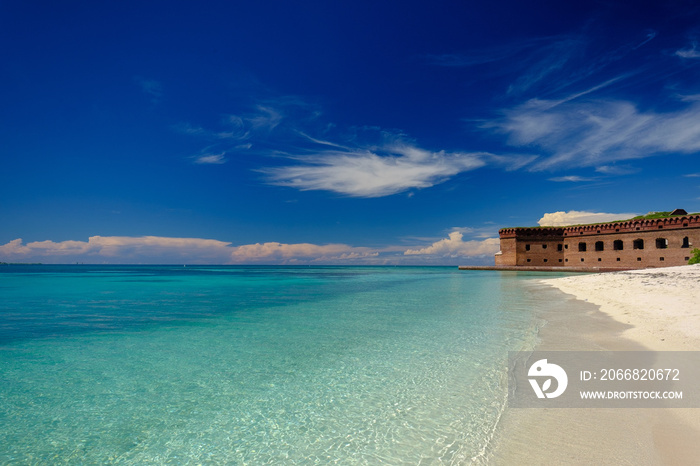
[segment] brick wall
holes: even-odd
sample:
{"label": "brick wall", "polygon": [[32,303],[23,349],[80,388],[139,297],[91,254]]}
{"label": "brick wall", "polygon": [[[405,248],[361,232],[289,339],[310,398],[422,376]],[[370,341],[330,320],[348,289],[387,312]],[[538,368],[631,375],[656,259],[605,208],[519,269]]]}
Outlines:
{"label": "brick wall", "polygon": [[516,266],[516,237],[511,238],[500,238],[500,249],[499,253],[495,257],[495,266]]}
{"label": "brick wall", "polygon": [[[603,234],[593,236],[571,237],[564,238],[564,242],[568,247],[565,259],[565,266],[598,266],[640,268],[685,265],[690,257],[692,248],[700,246],[700,228],[690,230],[642,231],[631,233]],[[586,252],[579,252],[579,243],[586,243]],[[637,240],[643,241],[643,249],[634,248]],[[615,250],[615,241],[621,241],[622,250]],[[602,251],[596,251],[596,243],[602,246]],[[685,237],[689,247],[683,247]]]}
{"label": "brick wall", "polygon": [[605,267],[641,268],[686,265],[694,247],[700,247],[700,215],[659,219],[621,222],[561,228],[517,228],[503,229],[499,232],[501,237],[501,254],[496,256],[496,265],[538,266]]}

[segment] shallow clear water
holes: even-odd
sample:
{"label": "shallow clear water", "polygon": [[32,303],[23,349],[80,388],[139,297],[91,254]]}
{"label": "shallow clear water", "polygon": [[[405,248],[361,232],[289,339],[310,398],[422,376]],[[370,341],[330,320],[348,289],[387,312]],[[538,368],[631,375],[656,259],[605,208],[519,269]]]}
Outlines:
{"label": "shallow clear water", "polygon": [[538,302],[519,274],[490,272],[459,272],[455,268],[307,267],[245,267],[1,266],[0,279],[0,464],[19,462],[40,463],[180,463],[285,464],[303,463],[426,464],[480,461],[506,401],[505,371],[507,351],[533,348],[538,323],[534,310]]}

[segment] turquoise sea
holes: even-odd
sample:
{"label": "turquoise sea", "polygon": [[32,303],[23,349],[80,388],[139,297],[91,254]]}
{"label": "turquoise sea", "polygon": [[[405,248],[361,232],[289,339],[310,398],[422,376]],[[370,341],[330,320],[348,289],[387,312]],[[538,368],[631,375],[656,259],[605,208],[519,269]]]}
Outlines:
{"label": "turquoise sea", "polygon": [[487,461],[490,441],[506,402],[506,352],[533,348],[537,340],[539,299],[528,274],[460,271],[453,267],[326,267],[22,266],[0,266],[0,464],[329,464],[455,464]]}

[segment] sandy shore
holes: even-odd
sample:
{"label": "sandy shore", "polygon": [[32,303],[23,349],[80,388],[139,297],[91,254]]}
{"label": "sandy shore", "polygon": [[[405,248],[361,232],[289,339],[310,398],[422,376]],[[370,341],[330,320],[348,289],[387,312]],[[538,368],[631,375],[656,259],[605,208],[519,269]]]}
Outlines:
{"label": "sandy shore", "polygon": [[[546,323],[540,333],[541,342],[537,350],[642,350],[657,351],[700,350],[700,265],[696,265],[567,277],[533,281],[533,293],[544,294],[560,304],[554,309],[545,309],[542,316]],[[504,413],[489,464],[649,464],[696,464],[700,455],[700,409],[622,409],[509,409]]]}
{"label": "sandy shore", "polygon": [[600,306],[601,311],[619,322],[631,325],[620,336],[638,343],[648,349],[660,351],[683,350],[700,350],[700,265],[683,266],[569,277],[541,281],[577,298]]}

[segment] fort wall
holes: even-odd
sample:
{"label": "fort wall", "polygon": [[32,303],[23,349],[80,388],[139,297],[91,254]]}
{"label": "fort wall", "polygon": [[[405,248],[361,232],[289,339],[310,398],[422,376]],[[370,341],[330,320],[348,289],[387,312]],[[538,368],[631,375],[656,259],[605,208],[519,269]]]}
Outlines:
{"label": "fort wall", "polygon": [[610,267],[633,268],[661,267],[687,264],[693,247],[700,247],[700,215],[688,215],[655,219],[646,219],[611,223],[564,227],[507,228],[500,230],[501,251],[496,256],[496,266],[589,267]]}

